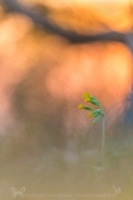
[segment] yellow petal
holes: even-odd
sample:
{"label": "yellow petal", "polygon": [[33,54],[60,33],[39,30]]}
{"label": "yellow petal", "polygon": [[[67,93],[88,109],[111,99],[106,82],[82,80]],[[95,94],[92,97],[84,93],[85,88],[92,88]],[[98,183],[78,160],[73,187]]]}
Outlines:
{"label": "yellow petal", "polygon": [[90,112],[88,115],[89,118],[92,118],[93,116],[92,112],[91,114]]}
{"label": "yellow petal", "polygon": [[85,102],[90,102],[91,100],[89,96],[85,98]]}
{"label": "yellow petal", "polygon": [[83,109],[84,108],[82,104],[78,105],[79,110],[80,109]]}
{"label": "yellow petal", "polygon": [[89,97],[89,95],[86,91],[83,95],[84,98]]}

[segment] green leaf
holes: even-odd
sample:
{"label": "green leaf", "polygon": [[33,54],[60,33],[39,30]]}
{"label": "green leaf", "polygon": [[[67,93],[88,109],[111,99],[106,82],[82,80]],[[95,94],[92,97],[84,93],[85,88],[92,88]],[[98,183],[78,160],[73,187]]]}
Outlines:
{"label": "green leaf", "polygon": [[91,101],[90,101],[93,105],[100,106],[100,104],[96,101],[91,99]]}
{"label": "green leaf", "polygon": [[99,114],[99,110],[101,109],[96,109],[98,110],[94,110],[92,113],[94,117],[97,117]]}
{"label": "green leaf", "polygon": [[97,115],[104,116],[103,111],[101,109],[97,109],[92,112],[92,113],[94,116],[95,117],[99,116]]}
{"label": "green leaf", "polygon": [[102,110],[98,113],[102,116],[104,116],[104,112]]}
{"label": "green leaf", "polygon": [[100,115],[96,116],[98,117],[95,117],[94,121],[92,123],[94,124],[99,121],[100,117]]}
{"label": "green leaf", "polygon": [[94,97],[90,95],[91,102],[92,104],[97,106],[101,106],[100,102]]}
{"label": "green leaf", "polygon": [[84,105],[86,106],[83,106],[84,109],[94,111],[94,109],[92,107],[88,106]]}

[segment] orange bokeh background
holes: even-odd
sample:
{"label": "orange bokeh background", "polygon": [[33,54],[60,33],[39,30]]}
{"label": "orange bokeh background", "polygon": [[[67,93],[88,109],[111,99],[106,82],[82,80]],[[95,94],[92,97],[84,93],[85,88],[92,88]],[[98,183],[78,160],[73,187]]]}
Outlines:
{"label": "orange bokeh background", "polygon": [[[41,64],[45,68],[50,71],[45,78],[44,83],[50,94],[55,100],[64,99],[70,101],[75,100],[81,96],[84,91],[87,91],[101,100],[105,107],[107,109],[115,107],[115,113],[121,106],[121,112],[124,108],[123,101],[128,93],[130,92],[132,83],[132,55],[128,48],[123,44],[116,42],[109,42],[103,43],[101,42],[76,45],[72,45],[67,41],[62,38],[53,35],[39,29],[35,32],[35,26],[31,20],[25,16],[17,14],[6,14],[1,6],[0,15],[1,15],[0,28],[0,61],[1,65],[0,72],[0,86],[1,102],[0,111],[3,121],[9,116],[12,115],[12,103],[11,105],[12,92],[14,88],[25,76],[32,68]],[[84,1],[58,1],[56,5],[51,1],[38,1],[42,5],[49,7],[48,18],[62,27],[69,30],[74,30],[83,33],[88,33],[95,34],[106,30],[106,28],[121,31],[125,31],[130,29],[132,24],[129,1],[112,2],[96,1],[95,3]],[[23,1],[23,3],[30,7],[35,7],[37,1],[29,1]],[[44,92],[42,84],[42,93]],[[111,10],[112,7],[113,13]]]}

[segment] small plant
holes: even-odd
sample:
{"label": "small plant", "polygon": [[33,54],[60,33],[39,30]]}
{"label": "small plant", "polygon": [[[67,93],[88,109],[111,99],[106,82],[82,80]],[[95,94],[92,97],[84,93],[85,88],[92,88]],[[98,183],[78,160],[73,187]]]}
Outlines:
{"label": "small plant", "polygon": [[104,156],[105,140],[105,117],[103,108],[101,104],[96,98],[91,95],[89,95],[86,91],[83,95],[83,97],[85,101],[85,102],[89,102],[94,105],[98,107],[99,108],[95,109],[87,105],[83,105],[81,104],[77,107],[80,109],[85,109],[90,111],[90,113],[88,115],[89,119],[90,118],[94,117],[94,119],[92,123],[94,124],[98,122],[101,117],[103,117],[103,127],[102,142],[102,153],[101,168],[102,172],[104,169]]}

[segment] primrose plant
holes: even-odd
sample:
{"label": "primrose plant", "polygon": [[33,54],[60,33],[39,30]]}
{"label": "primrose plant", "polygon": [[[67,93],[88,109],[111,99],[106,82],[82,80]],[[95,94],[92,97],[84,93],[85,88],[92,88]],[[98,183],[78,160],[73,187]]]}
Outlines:
{"label": "primrose plant", "polygon": [[89,95],[86,91],[83,95],[83,97],[85,101],[85,102],[89,102],[93,105],[99,107],[95,109],[92,107],[87,105],[83,105],[81,104],[77,107],[80,109],[84,109],[90,111],[90,113],[88,115],[89,118],[94,118],[93,122],[91,123],[96,124],[102,116],[103,120],[103,127],[102,142],[102,153],[101,168],[102,172],[104,169],[104,156],[105,140],[105,116],[103,108],[101,104],[96,98],[91,95]]}

